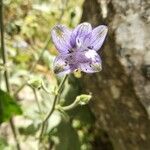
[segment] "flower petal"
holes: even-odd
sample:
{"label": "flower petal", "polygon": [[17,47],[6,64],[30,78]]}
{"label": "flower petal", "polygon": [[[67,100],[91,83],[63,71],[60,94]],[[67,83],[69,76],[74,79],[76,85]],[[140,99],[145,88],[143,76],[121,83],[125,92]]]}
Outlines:
{"label": "flower petal", "polygon": [[69,53],[69,51],[72,47],[71,48],[70,42],[71,32],[73,32],[66,27],[62,25],[57,25],[52,29],[51,33],[53,42],[54,42],[55,46],[60,53]]}
{"label": "flower petal", "polygon": [[102,45],[107,34],[108,30],[107,26],[103,25],[101,25],[99,26],[94,29],[93,28],[91,40],[90,43],[91,50],[92,49],[96,50],[96,51],[100,49]]}
{"label": "flower petal", "polygon": [[64,74],[68,74],[72,72],[76,69],[75,66],[76,65],[70,64],[70,60],[71,58],[69,54],[62,55],[62,54],[58,56],[57,56],[54,61],[54,65],[53,63],[54,67],[54,73],[58,74],[62,74],[60,75]]}
{"label": "flower petal", "polygon": [[71,35],[71,37],[70,42],[72,47],[82,47],[80,46],[88,47],[90,42],[90,39],[92,34],[91,31],[92,33],[92,28],[91,24],[90,24],[86,22],[79,24],[73,31]]}
{"label": "flower petal", "polygon": [[83,72],[90,73],[98,72],[102,70],[101,59],[100,57],[95,50],[87,50],[89,51],[85,51],[84,55],[84,59],[83,60],[85,61],[80,62],[80,66],[79,64],[80,67],[79,67]]}

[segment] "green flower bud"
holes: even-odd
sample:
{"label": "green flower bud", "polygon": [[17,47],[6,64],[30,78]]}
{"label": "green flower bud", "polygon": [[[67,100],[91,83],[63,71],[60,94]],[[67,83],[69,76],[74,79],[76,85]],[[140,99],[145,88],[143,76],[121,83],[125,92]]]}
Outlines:
{"label": "green flower bud", "polygon": [[42,84],[42,82],[43,82],[41,78],[33,78],[32,80],[31,78],[28,82],[28,84],[32,86],[32,87],[37,89],[41,88]]}
{"label": "green flower bud", "polygon": [[89,102],[92,97],[91,95],[83,94],[80,95],[76,97],[76,102],[81,105],[85,105]]}

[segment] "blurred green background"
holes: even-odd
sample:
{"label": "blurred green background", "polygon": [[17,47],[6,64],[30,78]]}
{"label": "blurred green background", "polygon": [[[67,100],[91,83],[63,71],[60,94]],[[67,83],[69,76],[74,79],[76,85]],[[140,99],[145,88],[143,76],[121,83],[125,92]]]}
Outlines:
{"label": "blurred green background", "polygon": [[[5,40],[5,48],[7,52],[7,57],[8,59],[6,64],[9,74],[9,80],[11,87],[11,93],[15,100],[3,91],[0,91],[0,150],[15,150],[16,148],[14,138],[8,121],[13,115],[18,137],[22,150],[38,150],[38,140],[39,128],[44,117],[50,109],[54,97],[53,95],[49,96],[46,92],[41,89],[36,90],[27,84],[27,81],[31,79],[38,78],[42,79],[49,91],[54,91],[61,79],[60,77],[56,77],[53,71],[52,64],[54,59],[57,54],[57,51],[51,41],[50,36],[50,30],[54,25],[59,23],[64,24],[71,28],[75,27],[80,21],[82,14],[82,8],[83,0],[4,0],[4,26],[5,30],[4,34]],[[91,129],[94,118],[88,106],[82,106],[68,112],[68,114],[62,114],[56,110],[49,120],[48,128],[44,139],[44,143],[41,149],[72,150],[88,150],[92,149],[93,134]],[[78,73],[77,74],[70,76],[65,85],[65,88],[60,99],[62,104],[67,105],[73,102],[77,95],[81,94],[82,88],[78,81],[82,74]],[[0,85],[1,89],[6,90],[4,77],[3,76],[5,69],[1,64],[0,79]],[[0,59],[0,63],[2,64],[2,59]]]}

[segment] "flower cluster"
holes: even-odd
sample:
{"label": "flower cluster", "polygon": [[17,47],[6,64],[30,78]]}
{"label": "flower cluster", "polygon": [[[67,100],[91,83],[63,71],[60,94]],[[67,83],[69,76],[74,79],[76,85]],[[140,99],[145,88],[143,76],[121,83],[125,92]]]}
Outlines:
{"label": "flower cluster", "polygon": [[74,29],[73,30],[69,29],[63,25],[57,25],[51,30],[52,39],[59,53],[54,62],[54,72],[57,74],[68,74],[76,70],[80,70],[87,73],[92,73],[101,71],[102,68],[101,63],[101,59],[97,52],[101,47],[103,43],[106,36],[108,30],[106,25],[101,25],[93,29],[92,28],[91,24],[90,24],[86,22],[80,24]]}

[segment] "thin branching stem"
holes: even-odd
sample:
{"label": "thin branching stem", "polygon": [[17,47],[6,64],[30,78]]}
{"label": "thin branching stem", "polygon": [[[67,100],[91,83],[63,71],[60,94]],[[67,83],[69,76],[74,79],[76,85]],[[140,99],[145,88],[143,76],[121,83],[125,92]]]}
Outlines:
{"label": "thin branching stem", "polygon": [[48,120],[52,114],[54,112],[57,101],[58,96],[59,96],[65,82],[68,76],[69,75],[66,75],[60,84],[57,91],[56,95],[55,95],[51,110],[50,111],[47,115],[42,123],[41,132],[40,133],[39,140],[41,143],[42,139],[42,138],[45,128],[46,125]]}
{"label": "thin branching stem", "polygon": [[[44,120],[42,124],[41,130],[39,138],[39,142],[43,141],[42,140],[42,138],[45,128],[46,125],[48,120],[54,111],[55,109],[56,103],[57,105],[57,100],[60,94],[61,94],[62,88],[68,76],[69,75],[66,75],[60,84],[58,88],[58,90],[55,96],[52,107],[50,111]],[[62,9],[60,16],[57,22],[58,25],[61,21],[64,15],[64,13],[65,9]],[[67,7],[68,0],[67,0],[65,4]]]}
{"label": "thin branching stem", "polygon": [[76,101],[73,102],[73,103],[67,106],[64,106],[60,108],[64,110],[62,111],[68,111],[73,109],[79,105],[80,104]]}
{"label": "thin branching stem", "polygon": [[55,93],[49,91],[45,85],[43,81],[42,83],[42,87],[41,87],[47,94],[52,95]]}
{"label": "thin branching stem", "polygon": [[[33,65],[30,70],[30,73],[34,72],[34,70],[37,64],[41,59],[50,42],[52,40],[49,38],[49,34],[47,38],[47,39],[43,48],[40,54],[38,59],[37,59]],[[14,96],[18,96],[17,95],[24,87],[27,83],[27,81],[25,81],[16,91],[14,94]],[[63,8],[57,22],[58,25],[60,23],[64,15],[65,9]],[[65,5],[66,7],[68,3],[68,0],[66,0]]]}
{"label": "thin branching stem", "polygon": [[42,110],[40,106],[39,100],[36,89],[34,88],[33,87],[33,92],[35,97],[35,101],[36,101],[38,109],[40,114],[42,115]]}
{"label": "thin branching stem", "polygon": [[[3,0],[0,0],[0,23],[1,39],[1,49],[3,64],[5,68],[6,63],[7,65],[6,53],[4,39],[4,31],[3,16]],[[10,122],[10,124],[12,131],[16,144],[17,150],[21,150],[19,141],[17,137],[16,129],[13,121],[13,118],[11,118],[9,122]],[[10,93],[9,77],[8,74],[7,68],[6,66],[4,73],[4,77],[6,85],[7,92]]]}

